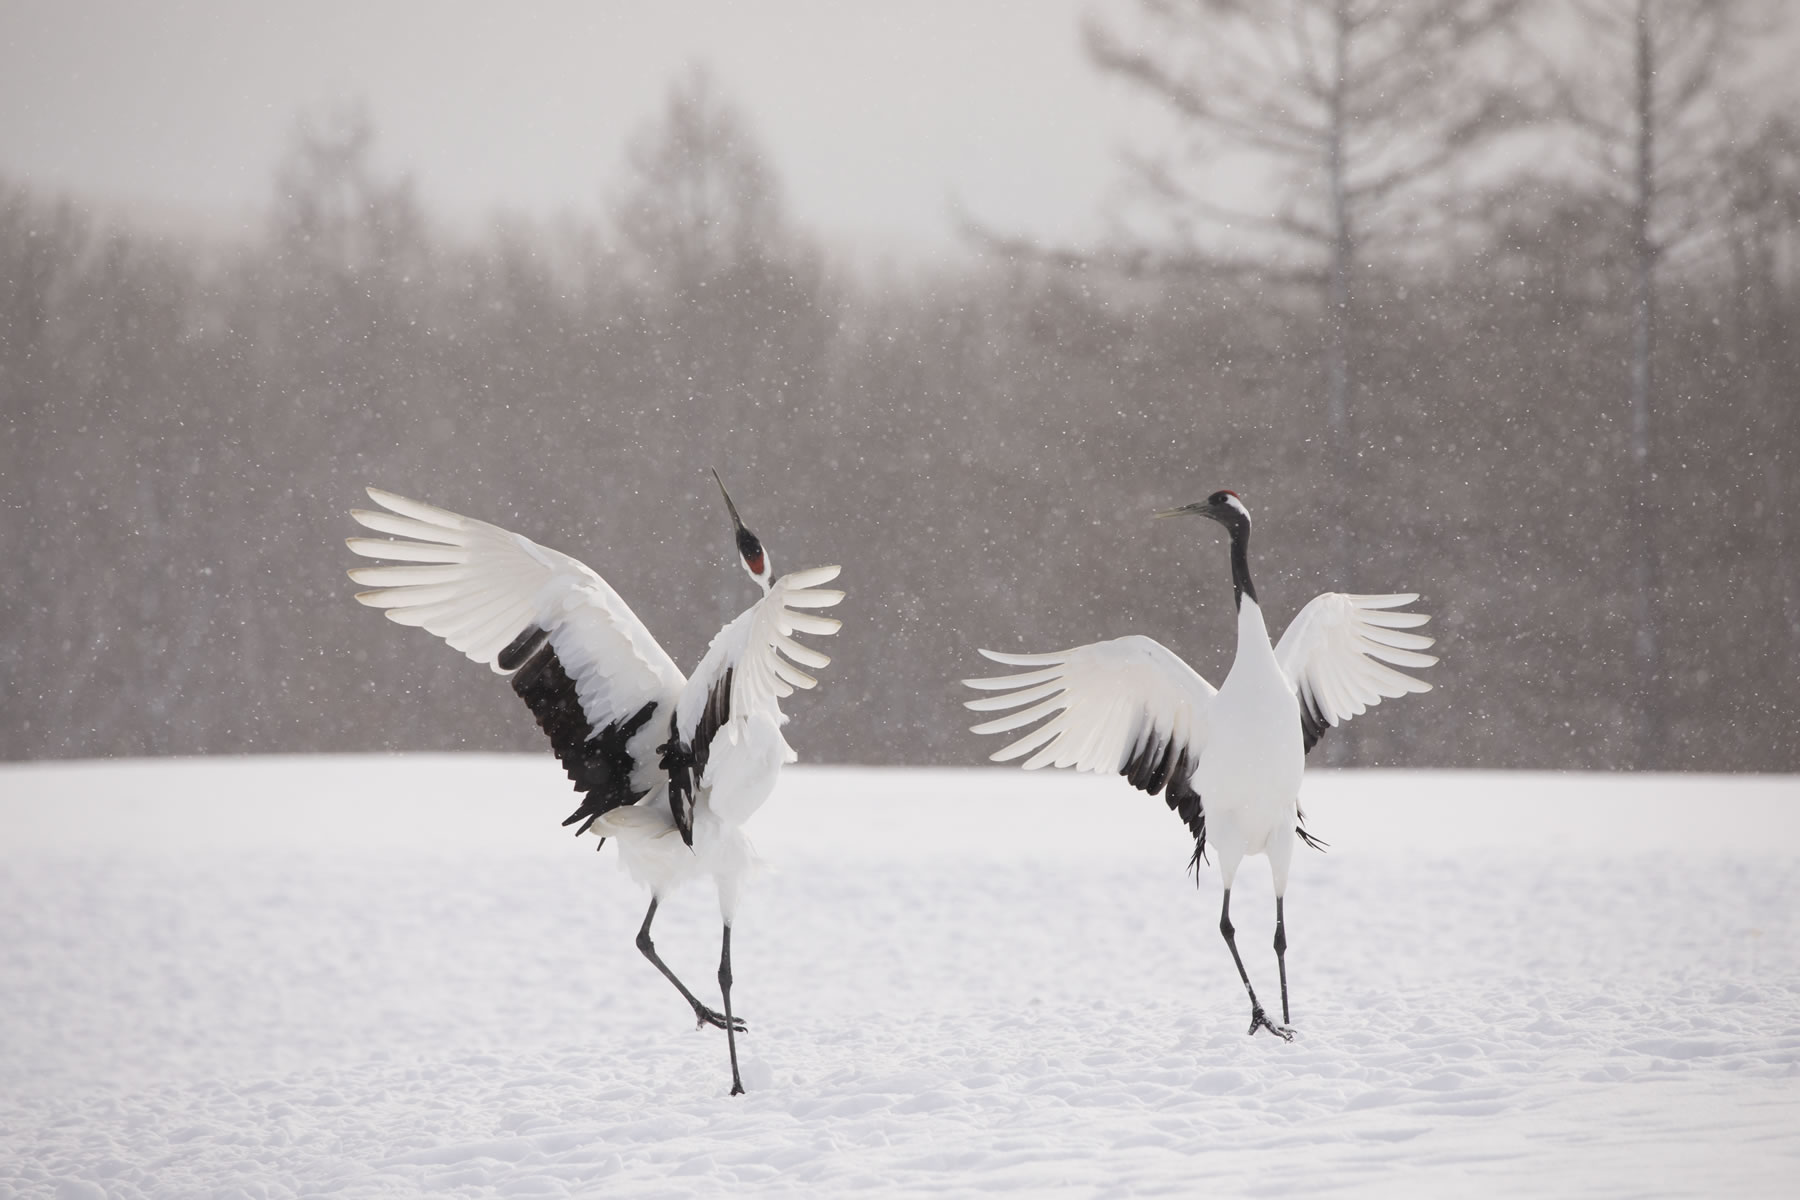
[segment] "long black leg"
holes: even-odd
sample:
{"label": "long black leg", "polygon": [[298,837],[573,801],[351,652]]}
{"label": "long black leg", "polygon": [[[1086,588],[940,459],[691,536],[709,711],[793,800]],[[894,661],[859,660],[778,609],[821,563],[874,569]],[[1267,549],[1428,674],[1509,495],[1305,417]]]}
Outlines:
{"label": "long black leg", "polygon": [[1289,1013],[1288,987],[1285,966],[1285,952],[1288,943],[1285,933],[1284,910],[1284,899],[1277,895],[1276,902],[1276,923],[1274,941],[1274,948],[1277,955],[1280,978],[1283,1025],[1288,1025],[1292,1022]]}
{"label": "long black leg", "polygon": [[1268,1028],[1270,1032],[1287,1040],[1292,1040],[1292,1032],[1284,1027],[1278,1027],[1271,1022],[1257,1000],[1235,942],[1235,929],[1229,917],[1230,891],[1228,887],[1224,893],[1219,929],[1228,946],[1252,1005],[1252,1019],[1248,1033],[1253,1036],[1259,1028]]}
{"label": "long black leg", "polygon": [[745,1090],[741,1082],[735,1045],[735,1032],[730,993],[732,978],[730,959],[731,926],[727,923],[723,928],[721,956],[718,978],[725,1010],[729,1052],[733,1078],[732,1095],[744,1094]]}
{"label": "long black leg", "polygon": [[[728,1016],[723,1016],[702,1003],[678,978],[657,954],[650,936],[650,927],[658,908],[659,900],[653,896],[636,939],[637,948],[676,988],[682,996],[693,1008],[699,1025],[711,1024],[717,1027],[731,1029],[731,1024]],[[736,1029],[744,1030],[743,1023],[737,1022]]]}

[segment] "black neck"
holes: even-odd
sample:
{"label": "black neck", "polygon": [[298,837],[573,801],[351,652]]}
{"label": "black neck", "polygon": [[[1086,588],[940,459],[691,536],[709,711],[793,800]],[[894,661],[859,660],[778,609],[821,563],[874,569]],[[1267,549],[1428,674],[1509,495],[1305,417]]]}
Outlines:
{"label": "black neck", "polygon": [[1247,522],[1241,520],[1230,524],[1231,542],[1231,558],[1235,607],[1240,610],[1245,596],[1256,602],[1257,598],[1248,567],[1247,550],[1250,530]]}

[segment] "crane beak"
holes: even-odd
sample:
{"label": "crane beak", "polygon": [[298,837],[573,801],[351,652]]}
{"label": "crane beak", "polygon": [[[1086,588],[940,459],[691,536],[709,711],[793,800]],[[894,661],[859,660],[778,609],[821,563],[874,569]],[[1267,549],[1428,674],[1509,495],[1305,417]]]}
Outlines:
{"label": "crane beak", "polygon": [[723,498],[735,527],[742,530],[744,527],[737,510],[718,475],[715,468],[712,473],[720,489]]}
{"label": "crane beak", "polygon": [[1207,515],[1208,505],[1204,502],[1196,502],[1181,507],[1160,511],[1153,513],[1153,519],[1158,519],[1186,515]]}
{"label": "crane beak", "polygon": [[758,537],[744,525],[733,503],[715,469],[713,474],[735,526],[735,539],[739,554],[747,571],[767,591],[771,583],[766,553]]}

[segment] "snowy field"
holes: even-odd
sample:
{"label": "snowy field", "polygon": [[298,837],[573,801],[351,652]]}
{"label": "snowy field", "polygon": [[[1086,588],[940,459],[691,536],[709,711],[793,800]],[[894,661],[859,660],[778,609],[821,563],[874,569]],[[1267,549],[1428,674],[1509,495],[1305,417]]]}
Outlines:
{"label": "snowy field", "polygon": [[[1789,1196],[1800,1194],[1800,781],[1790,778],[1315,772],[1307,783],[1308,823],[1334,846],[1326,856],[1301,850],[1288,902],[1295,1042],[1246,1037],[1247,1004],[1217,930],[1217,874],[1187,879],[1185,831],[1158,803],[1111,780],[1002,771],[792,770],[751,830],[771,867],[754,885],[733,942],[748,1097],[729,1098],[723,1034],[705,1029],[631,945],[645,902],[613,863],[556,827],[572,804],[549,758],[433,757],[37,764],[0,768],[0,1195],[46,1197],[942,1195]],[[718,930],[709,887],[668,901],[655,928],[664,957],[704,997],[714,996]],[[1241,947],[1264,997],[1276,996],[1267,865],[1251,861],[1233,899]]]}

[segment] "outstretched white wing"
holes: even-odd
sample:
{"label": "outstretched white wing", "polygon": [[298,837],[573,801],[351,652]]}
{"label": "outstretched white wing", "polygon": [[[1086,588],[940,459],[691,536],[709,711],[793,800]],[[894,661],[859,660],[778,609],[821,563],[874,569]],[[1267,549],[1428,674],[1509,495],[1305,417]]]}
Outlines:
{"label": "outstretched white wing", "polygon": [[837,578],[839,566],[828,566],[791,572],[777,580],[766,595],[723,628],[714,639],[683,690],[676,708],[676,729],[683,743],[703,754],[713,732],[733,715],[767,714],[781,722],[779,701],[799,689],[811,689],[818,682],[801,668],[821,669],[830,663],[829,657],[795,639],[795,633],[830,635],[840,629],[840,621],[810,611],[837,605],[845,593],[818,586]]}
{"label": "outstretched white wing", "polygon": [[[400,540],[350,538],[346,543],[356,554],[406,564],[352,568],[350,578],[371,588],[355,597],[399,624],[422,627],[475,661],[514,677],[513,687],[529,705],[580,790],[590,792],[611,781],[641,795],[658,777],[654,748],[667,734],[668,711],[685,683],[684,676],[620,596],[599,575],[575,559],[496,526],[370,487],[367,494],[388,512],[353,510],[352,517],[365,527]],[[625,802],[622,791],[605,799],[591,795],[590,802]],[[579,713],[570,711],[570,699],[578,699]],[[613,744],[601,744],[610,730]]]}
{"label": "outstretched white wing", "polygon": [[1417,600],[1417,594],[1367,595],[1327,593],[1317,596],[1298,613],[1274,649],[1279,664],[1301,702],[1304,743],[1309,751],[1325,728],[1338,725],[1385,699],[1432,690],[1429,683],[1400,672],[1393,667],[1423,668],[1436,664],[1437,658],[1420,652],[1432,646],[1433,638],[1404,631],[1427,623],[1428,615],[1388,611]]}
{"label": "outstretched white wing", "polygon": [[[989,757],[1000,763],[1027,755],[1025,770],[1049,765],[1123,774],[1137,787],[1156,795],[1172,780],[1184,790],[1206,740],[1215,688],[1170,650],[1146,636],[1129,636],[1050,654],[1008,654],[984,650],[979,652],[995,662],[1032,669],[1020,674],[963,680],[968,687],[1003,693],[964,702],[977,711],[1019,710],[972,727],[979,735],[1010,732],[1049,718]],[[1174,808],[1176,787],[1170,786],[1170,804]]]}
{"label": "outstretched white wing", "polygon": [[[794,633],[834,634],[841,622],[810,611],[839,604],[844,593],[818,586],[837,577],[840,567],[830,566],[792,572],[776,581],[759,601],[724,627],[716,636],[679,697],[675,712],[675,728],[680,749],[670,768],[670,810],[683,837],[691,846],[696,784],[710,778],[715,813],[723,802],[740,821],[756,809],[772,787],[781,763],[797,758],[779,730],[785,719],[778,702],[798,689],[811,689],[817,681],[799,667],[821,668],[829,664],[829,657],[795,640]],[[707,767],[726,761],[725,773],[734,779],[722,795]],[[715,760],[714,749],[722,743],[729,747],[722,760]]]}

